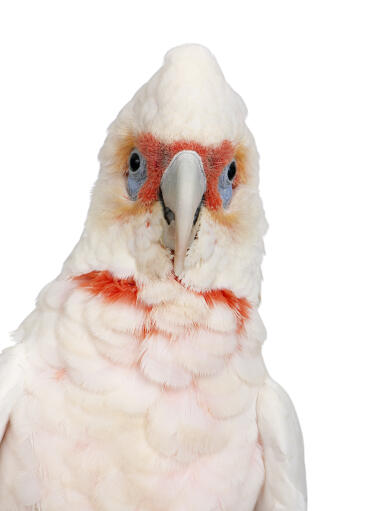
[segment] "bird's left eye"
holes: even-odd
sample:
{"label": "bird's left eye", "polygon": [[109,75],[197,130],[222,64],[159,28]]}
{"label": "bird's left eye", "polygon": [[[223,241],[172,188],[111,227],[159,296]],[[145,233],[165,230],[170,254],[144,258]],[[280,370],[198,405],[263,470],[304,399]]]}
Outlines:
{"label": "bird's left eye", "polygon": [[139,191],[145,182],[147,178],[147,173],[146,162],[143,156],[137,149],[133,149],[129,157],[129,164],[127,178],[127,189],[129,196],[132,200],[137,200]]}
{"label": "bird's left eye", "polygon": [[218,185],[218,189],[222,202],[223,207],[227,208],[232,198],[233,188],[233,182],[236,175],[237,170],[236,165],[236,161],[232,160],[223,170],[219,177]]}
{"label": "bird's left eye", "polygon": [[236,162],[233,160],[230,164],[228,169],[227,172],[228,179],[232,182],[236,174]]}

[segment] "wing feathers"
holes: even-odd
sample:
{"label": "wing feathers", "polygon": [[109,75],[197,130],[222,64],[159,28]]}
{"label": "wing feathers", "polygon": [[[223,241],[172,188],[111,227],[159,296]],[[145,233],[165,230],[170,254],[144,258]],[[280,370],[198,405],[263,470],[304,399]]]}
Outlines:
{"label": "wing feathers", "polygon": [[23,369],[25,366],[25,360],[24,345],[21,343],[13,347],[4,350],[0,357],[0,444],[6,429],[11,412],[15,402],[22,391],[23,383]]}
{"label": "wing feathers", "polygon": [[305,511],[307,507],[305,472],[303,441],[302,434],[294,407],[287,393],[275,382],[268,377],[258,397],[257,408],[259,433],[264,452],[265,471],[266,475],[263,489],[255,511]]}

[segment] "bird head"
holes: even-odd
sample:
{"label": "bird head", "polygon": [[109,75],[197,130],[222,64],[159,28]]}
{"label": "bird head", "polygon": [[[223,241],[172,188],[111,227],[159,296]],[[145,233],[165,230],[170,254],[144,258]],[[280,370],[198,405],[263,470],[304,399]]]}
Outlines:
{"label": "bird head", "polygon": [[184,45],[167,52],[163,65],[122,110],[110,127],[103,147],[100,152],[100,173],[94,188],[88,218],[82,238],[66,265],[75,272],[105,269],[122,278],[132,275],[141,280],[174,278],[189,287],[202,289],[224,287],[250,295],[259,294],[260,264],[263,251],[262,238],[266,225],[258,190],[258,158],[254,140],[245,124],[246,108],[241,98],[228,84],[214,56],[204,47],[197,45]]}

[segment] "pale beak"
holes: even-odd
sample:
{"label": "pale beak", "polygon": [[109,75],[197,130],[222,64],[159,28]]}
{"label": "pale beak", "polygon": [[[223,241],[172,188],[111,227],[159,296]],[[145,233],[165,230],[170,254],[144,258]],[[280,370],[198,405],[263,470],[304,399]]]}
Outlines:
{"label": "pale beak", "polygon": [[188,249],[193,240],[194,234],[194,227],[200,210],[202,199],[206,189],[206,179],[201,159],[195,151],[185,150],[176,154],[162,176],[160,187],[166,221],[170,228],[174,228],[174,247],[175,252],[174,261],[174,270],[177,277],[183,272],[185,257]]}

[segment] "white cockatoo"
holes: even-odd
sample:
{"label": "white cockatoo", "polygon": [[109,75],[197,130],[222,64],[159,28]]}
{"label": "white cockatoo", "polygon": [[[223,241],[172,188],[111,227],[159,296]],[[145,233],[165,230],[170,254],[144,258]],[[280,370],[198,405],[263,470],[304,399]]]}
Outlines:
{"label": "white cockatoo", "polygon": [[16,345],[4,351],[0,360],[0,510],[7,511],[300,511],[307,509],[302,435],[292,403],[285,392],[268,376],[260,350],[266,334],[258,313],[265,220],[258,189],[258,157],[254,140],[245,124],[246,108],[240,97],[228,85],[213,55],[200,45],[186,45],[170,50],[158,72],[140,89],[112,123],[100,155],[100,170],[82,237],[64,265],[61,274],[41,291],[35,309],[15,332]]}

